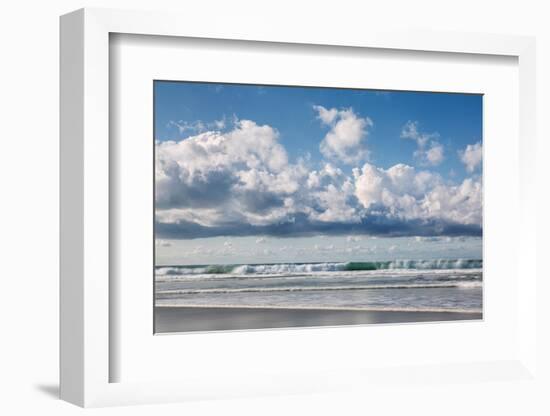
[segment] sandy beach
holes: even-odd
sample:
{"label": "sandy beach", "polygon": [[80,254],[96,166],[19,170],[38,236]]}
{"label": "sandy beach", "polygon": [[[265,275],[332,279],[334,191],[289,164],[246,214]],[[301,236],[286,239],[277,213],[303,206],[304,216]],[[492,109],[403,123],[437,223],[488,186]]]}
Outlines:
{"label": "sandy beach", "polygon": [[462,320],[482,320],[482,313],[444,312],[378,311],[344,310],[264,308],[219,307],[155,307],[155,333],[254,329],[301,327],[391,323],[430,322]]}

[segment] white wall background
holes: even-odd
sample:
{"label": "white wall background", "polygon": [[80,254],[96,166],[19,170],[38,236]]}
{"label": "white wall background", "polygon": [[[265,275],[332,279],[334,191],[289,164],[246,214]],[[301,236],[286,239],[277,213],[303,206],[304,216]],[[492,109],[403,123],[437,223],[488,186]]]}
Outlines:
{"label": "white wall background", "polygon": [[[509,1],[431,1],[427,0],[374,2],[345,0],[305,2],[279,0],[266,2],[238,0],[226,1],[199,0],[192,2],[161,0],[89,0],[85,2],[64,0],[20,0],[3,3],[0,15],[0,115],[1,131],[0,162],[2,199],[0,205],[1,264],[0,283],[1,339],[0,344],[0,411],[4,414],[51,414],[62,415],[80,413],[81,409],[57,400],[58,364],[58,16],[84,6],[184,11],[193,19],[203,19],[206,24],[223,16],[245,15],[257,20],[279,21],[283,31],[287,25],[322,25],[328,31],[336,31],[344,25],[368,26],[373,24],[464,31],[536,35],[538,43],[538,79],[539,183],[540,200],[539,249],[541,267],[550,245],[545,237],[550,233],[549,221],[542,214],[550,211],[548,162],[550,129],[545,118],[550,114],[550,45],[549,12],[544,1],[525,0]],[[535,390],[529,383],[520,386],[503,382],[473,386],[462,384],[414,388],[396,397],[391,388],[373,398],[366,390],[362,396],[341,393],[332,395],[268,398],[92,410],[97,414],[187,414],[200,415],[237,414],[241,415],[318,414],[443,414],[450,415],[481,414],[550,414],[550,404],[545,400],[550,390],[550,383]],[[539,322],[542,344],[541,365],[548,370],[550,343],[549,306],[550,284],[544,283],[538,290],[540,294],[540,312],[545,318]]]}

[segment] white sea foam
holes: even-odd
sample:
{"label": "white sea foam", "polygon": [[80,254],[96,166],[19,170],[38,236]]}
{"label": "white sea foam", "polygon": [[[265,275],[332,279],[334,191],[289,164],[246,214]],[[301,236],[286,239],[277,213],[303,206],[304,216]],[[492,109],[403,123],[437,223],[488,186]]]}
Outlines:
{"label": "white sea foam", "polygon": [[286,264],[271,264],[249,265],[243,265],[235,267],[231,272],[235,274],[274,274],[297,273],[328,272],[341,271],[346,270],[347,263],[312,263],[300,264],[288,263]]}
{"label": "white sea foam", "polygon": [[436,259],[434,260],[401,260],[366,262],[339,262],[305,263],[257,264],[225,265],[187,266],[164,266],[156,268],[155,273],[157,279],[179,279],[187,277],[198,277],[225,278],[235,276],[278,276],[318,274],[340,272],[376,272],[399,271],[438,270],[469,270],[482,268],[482,260],[460,259]]}
{"label": "white sea foam", "polygon": [[156,296],[171,295],[208,294],[224,294],[254,292],[260,293],[273,292],[294,292],[317,291],[332,291],[355,290],[403,289],[441,288],[477,288],[482,287],[482,282],[478,281],[473,281],[469,282],[438,283],[406,284],[351,285],[345,286],[290,286],[268,287],[221,288],[193,289],[181,289],[157,291]]}

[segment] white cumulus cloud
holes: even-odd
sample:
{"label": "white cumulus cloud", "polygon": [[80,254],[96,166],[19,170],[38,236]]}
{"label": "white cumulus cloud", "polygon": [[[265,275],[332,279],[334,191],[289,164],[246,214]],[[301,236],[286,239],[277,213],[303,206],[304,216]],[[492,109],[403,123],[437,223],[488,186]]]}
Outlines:
{"label": "white cumulus cloud", "polygon": [[[156,216],[159,238],[170,239],[184,235],[193,237],[215,235],[256,235],[263,236],[280,235],[283,228],[292,233],[335,233],[348,236],[372,229],[381,234],[405,232],[414,235],[425,234],[427,224],[432,227],[431,232],[438,233],[447,226],[473,226],[464,231],[474,233],[481,227],[481,180],[476,177],[466,179],[461,183],[446,182],[439,174],[400,163],[385,169],[366,162],[349,173],[331,162],[323,161],[314,164],[308,159],[290,160],[285,149],[280,143],[278,131],[271,126],[258,124],[249,120],[237,120],[232,130],[223,132],[217,130],[207,131],[176,141],[156,142]],[[347,116],[357,122],[357,116],[348,114],[348,110],[319,109],[319,118],[331,126],[327,138]],[[408,134],[414,135],[415,127],[410,125]],[[256,241],[259,245],[266,239],[259,236]],[[223,249],[228,252],[232,246],[225,244]],[[360,241],[353,237],[348,237],[349,242]]]}
{"label": "white cumulus cloud", "polygon": [[417,149],[414,153],[414,157],[424,166],[437,166],[445,159],[443,145],[438,141],[439,137],[439,133],[427,133],[419,131],[418,122],[416,121],[409,121],[402,127],[401,138],[408,139],[415,141],[417,145]]}
{"label": "white cumulus cloud", "polygon": [[325,107],[317,105],[313,107],[317,114],[317,118],[325,125],[330,127],[329,131],[325,136],[320,145],[320,151],[327,159],[340,161],[347,164],[355,164],[368,159],[369,153],[366,146],[366,141],[368,134],[368,130],[373,124],[370,118],[366,117],[362,118],[355,113],[352,108],[339,110],[335,108],[327,109]]}
{"label": "white cumulus cloud", "polygon": [[477,167],[481,164],[482,160],[482,146],[480,142],[478,142],[472,145],[468,145],[463,151],[459,151],[459,155],[460,159],[465,166],[466,170],[471,173],[475,171]]}
{"label": "white cumulus cloud", "polygon": [[286,151],[278,141],[278,132],[269,126],[260,126],[250,120],[240,120],[232,131],[225,133],[214,131],[205,132],[180,141],[169,141],[158,143],[156,154],[156,191],[157,213],[162,221],[174,222],[178,220],[190,221],[207,226],[218,224],[223,221],[244,221],[254,224],[268,223],[283,218],[286,214],[287,197],[298,190],[300,178],[306,174],[305,169],[299,165],[289,165]]}
{"label": "white cumulus cloud", "polygon": [[355,193],[359,201],[365,208],[382,209],[395,217],[411,220],[415,219],[426,220],[433,219],[450,221],[460,224],[481,224],[482,208],[481,182],[470,178],[466,179],[459,185],[453,185],[445,184],[439,175],[425,171],[418,171],[413,167],[402,164],[396,165],[386,170],[366,163],[361,170],[355,168],[354,173],[356,179],[355,188]]}
{"label": "white cumulus cloud", "polygon": [[428,163],[433,166],[438,165],[444,160],[444,152],[443,147],[441,144],[432,142],[430,148],[426,150],[424,156]]}

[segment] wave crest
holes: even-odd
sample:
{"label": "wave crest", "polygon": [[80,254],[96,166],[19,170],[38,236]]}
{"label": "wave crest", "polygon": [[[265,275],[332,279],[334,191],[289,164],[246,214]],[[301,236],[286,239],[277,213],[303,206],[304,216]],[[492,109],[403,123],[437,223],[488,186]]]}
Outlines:
{"label": "wave crest", "polygon": [[304,273],[350,271],[391,270],[403,270],[407,269],[416,270],[470,269],[482,269],[482,260],[472,259],[437,259],[433,260],[404,260],[361,262],[335,262],[313,263],[295,263],[261,264],[221,265],[189,266],[161,266],[156,268],[156,276],[202,275],[209,274],[264,275],[297,274]]}

